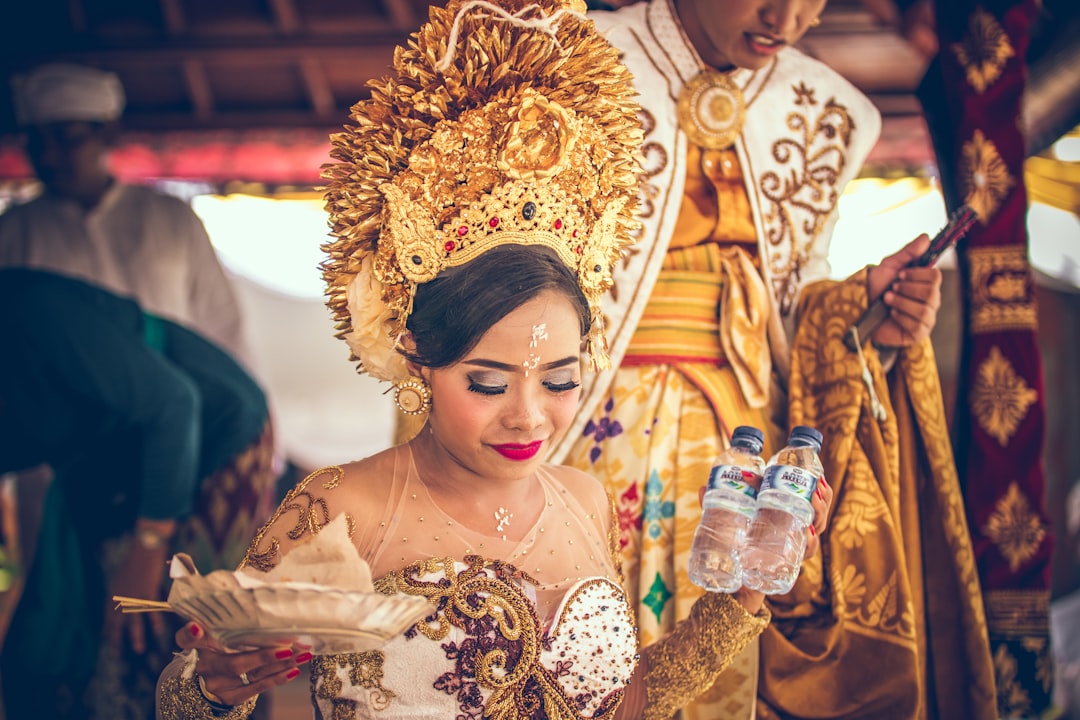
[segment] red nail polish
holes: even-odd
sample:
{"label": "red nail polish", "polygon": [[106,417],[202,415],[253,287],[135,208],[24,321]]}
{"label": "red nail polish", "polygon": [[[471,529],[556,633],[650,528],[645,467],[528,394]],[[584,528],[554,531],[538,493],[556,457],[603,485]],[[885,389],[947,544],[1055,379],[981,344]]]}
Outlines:
{"label": "red nail polish", "polygon": [[811,534],[811,535],[816,536],[816,530],[814,526],[813,525],[809,526],[809,527]]}
{"label": "red nail polish", "polygon": [[279,650],[275,653],[275,657],[279,659],[287,658],[292,656],[293,652],[290,648],[286,648]]}
{"label": "red nail polish", "polygon": [[306,652],[296,656],[295,660],[297,664],[302,664],[307,662],[312,659],[312,655],[310,652]]}
{"label": "red nail polish", "polygon": [[286,674],[286,679],[291,680],[295,678],[300,674],[300,670],[297,668],[291,668]]}
{"label": "red nail polish", "polygon": [[202,629],[197,625],[193,624],[189,626],[189,631],[193,638],[199,638],[202,634]]}
{"label": "red nail polish", "polygon": [[819,488],[815,490],[815,492],[818,498],[824,503],[824,499],[823,494],[820,488]]}

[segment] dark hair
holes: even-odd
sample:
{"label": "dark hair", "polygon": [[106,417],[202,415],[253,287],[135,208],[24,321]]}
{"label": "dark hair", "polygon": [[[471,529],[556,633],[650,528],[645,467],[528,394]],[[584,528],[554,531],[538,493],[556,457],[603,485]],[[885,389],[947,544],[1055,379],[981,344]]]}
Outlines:
{"label": "dark hair", "polygon": [[472,350],[487,331],[504,317],[545,290],[556,290],[572,301],[578,313],[582,338],[588,333],[591,316],[589,306],[574,274],[550,249],[543,246],[506,244],[488,251],[463,266],[446,270],[433,280],[418,287],[407,326],[415,342],[415,352],[405,357],[426,367],[445,367],[456,363]]}

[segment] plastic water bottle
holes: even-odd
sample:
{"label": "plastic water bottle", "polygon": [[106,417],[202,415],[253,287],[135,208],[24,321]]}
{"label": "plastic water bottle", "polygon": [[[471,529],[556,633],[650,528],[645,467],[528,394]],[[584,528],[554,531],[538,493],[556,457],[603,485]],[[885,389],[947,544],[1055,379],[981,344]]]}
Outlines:
{"label": "plastic water bottle", "polygon": [[791,432],[788,444],[773,456],[766,465],[754,515],[741,556],[744,585],[766,594],[782,594],[790,591],[799,573],[806,546],[806,529],[814,521],[814,510],[810,501],[823,470],[819,456],[822,440],[821,432],[806,426],[797,426]]}
{"label": "plastic water bottle", "polygon": [[709,591],[732,592],[742,586],[742,576],[739,553],[755,510],[755,498],[761,481],[765,463],[761,455],[764,436],[761,430],[748,426],[739,426],[733,431],[730,447],[720,454],[712,468],[703,502],[703,512],[693,539],[689,564],[689,575],[691,582]]}

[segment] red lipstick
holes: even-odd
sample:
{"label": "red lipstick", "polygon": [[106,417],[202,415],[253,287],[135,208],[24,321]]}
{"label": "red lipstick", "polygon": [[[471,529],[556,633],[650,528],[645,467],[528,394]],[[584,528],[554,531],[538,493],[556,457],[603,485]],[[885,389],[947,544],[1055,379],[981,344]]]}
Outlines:
{"label": "red lipstick", "polygon": [[515,461],[524,461],[532,459],[539,451],[542,445],[542,441],[537,441],[527,444],[510,444],[496,445],[490,446],[498,453],[508,459]]}

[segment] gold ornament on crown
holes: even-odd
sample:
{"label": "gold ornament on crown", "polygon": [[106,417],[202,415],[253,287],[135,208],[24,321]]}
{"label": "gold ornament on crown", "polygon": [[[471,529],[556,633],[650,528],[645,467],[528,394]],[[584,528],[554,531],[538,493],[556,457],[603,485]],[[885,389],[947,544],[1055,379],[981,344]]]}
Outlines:
{"label": "gold ornament on crown", "polygon": [[321,265],[339,336],[348,342],[360,371],[393,383],[406,376],[404,359],[397,351],[419,285],[492,249],[508,243],[547,246],[575,273],[593,313],[586,349],[594,370],[610,367],[600,304],[615,266],[633,240],[638,202],[642,135],[629,72],[582,12],[555,1],[492,3],[476,0],[430,8],[430,20],[394,53],[395,76],[370,82],[371,98],[354,104],[345,130],[331,136],[334,163],[325,167],[326,201],[333,239],[322,247],[329,256]]}

